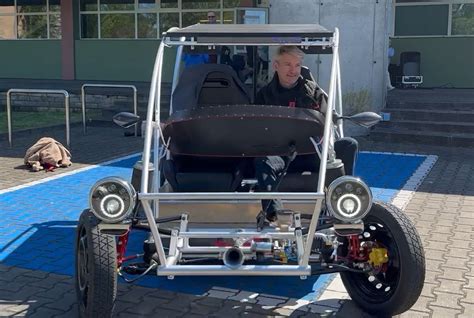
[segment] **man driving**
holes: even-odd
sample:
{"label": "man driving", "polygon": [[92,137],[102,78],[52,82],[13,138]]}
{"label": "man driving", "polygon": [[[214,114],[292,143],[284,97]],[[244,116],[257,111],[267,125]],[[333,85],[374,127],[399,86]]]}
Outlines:
{"label": "man driving", "polygon": [[[301,72],[304,53],[295,46],[283,46],[279,47],[272,63],[275,72],[272,80],[257,93],[255,104],[260,105],[276,105],[292,107],[310,108],[325,113],[327,108],[327,95],[313,80],[302,78]],[[319,157],[315,154],[297,156],[292,162],[290,157],[270,156],[256,158],[254,162],[259,191],[265,191],[269,192],[276,191],[287,167],[299,171],[319,171]],[[336,155],[344,164],[346,175],[352,175],[358,150],[358,142],[349,136],[336,141],[334,146]],[[277,211],[283,208],[280,200],[262,200],[262,212],[257,219],[264,215],[269,223],[277,220]]]}

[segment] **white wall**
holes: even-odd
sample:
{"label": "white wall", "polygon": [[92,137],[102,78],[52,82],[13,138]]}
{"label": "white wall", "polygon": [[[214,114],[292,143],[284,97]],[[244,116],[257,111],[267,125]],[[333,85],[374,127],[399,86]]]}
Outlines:
{"label": "white wall", "polygon": [[[368,109],[378,112],[383,108],[386,92],[386,80],[388,36],[389,16],[392,4],[392,0],[270,0],[269,23],[295,24],[313,23],[320,24],[330,30],[334,30],[335,26],[340,30],[340,41],[341,81],[343,95],[348,92],[354,92],[366,89],[371,93],[372,103]],[[327,55],[313,56],[306,55],[305,63],[311,70],[324,90],[328,90],[331,62],[331,56]],[[366,130],[357,129],[350,125],[346,125],[346,134],[361,134]]]}

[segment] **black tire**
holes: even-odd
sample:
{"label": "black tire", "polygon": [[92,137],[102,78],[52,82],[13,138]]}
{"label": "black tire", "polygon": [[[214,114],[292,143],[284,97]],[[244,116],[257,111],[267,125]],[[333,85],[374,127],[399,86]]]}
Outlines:
{"label": "black tire", "polygon": [[117,267],[116,246],[116,242],[114,237],[109,235],[101,234],[97,228],[98,221],[91,211],[85,210],[81,214],[77,228],[76,236],[75,255],[75,286],[80,317],[111,317],[117,292],[117,276],[116,271]]}
{"label": "black tire", "polygon": [[[385,273],[371,274],[361,274],[350,272],[342,272],[341,276],[343,283],[354,302],[367,312],[374,313],[381,317],[396,315],[405,312],[414,305],[421,293],[425,277],[425,260],[423,247],[418,233],[413,224],[401,210],[390,204],[374,202],[371,210],[364,220],[365,226],[365,231],[371,235],[369,240],[379,242],[387,248],[389,258]],[[369,275],[371,280],[375,278],[374,282],[369,281]]]}

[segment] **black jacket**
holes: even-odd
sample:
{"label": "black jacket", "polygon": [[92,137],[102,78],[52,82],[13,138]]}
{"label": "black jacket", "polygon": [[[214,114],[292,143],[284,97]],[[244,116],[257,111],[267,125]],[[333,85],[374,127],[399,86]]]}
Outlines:
{"label": "black jacket", "polygon": [[264,87],[258,92],[255,100],[255,104],[260,105],[272,105],[307,108],[318,110],[325,114],[327,107],[327,96],[315,82],[310,80],[305,79],[301,76],[299,77],[297,85],[290,89],[285,88],[280,85],[277,72],[275,73],[271,82]]}

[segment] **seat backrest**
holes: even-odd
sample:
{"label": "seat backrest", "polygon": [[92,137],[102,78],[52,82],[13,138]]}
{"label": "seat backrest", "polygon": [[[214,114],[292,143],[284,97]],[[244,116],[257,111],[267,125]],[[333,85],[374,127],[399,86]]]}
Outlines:
{"label": "seat backrest", "polygon": [[225,105],[250,104],[250,98],[246,92],[242,88],[244,84],[237,83],[232,74],[226,70],[227,71],[213,71],[207,74],[200,91],[198,99],[197,106]]}
{"label": "seat backrest", "polygon": [[[303,78],[303,79],[316,83],[316,84],[318,87],[326,96],[327,98],[327,93],[322,90],[322,89],[317,83],[313,75],[310,70],[307,66],[302,66],[301,69],[301,75]],[[325,114],[327,110],[325,106],[322,106],[320,110],[323,114]]]}
{"label": "seat backrest", "polygon": [[241,183],[244,171],[249,161],[238,158],[206,158],[195,156],[175,156],[170,160],[164,160],[162,163],[162,171],[165,177],[168,181],[175,192],[232,192],[237,190]]}
{"label": "seat backrest", "polygon": [[246,88],[230,65],[220,64],[201,64],[190,66],[184,70],[174,91],[172,97],[173,111],[192,109],[202,106],[213,105],[221,105],[250,104],[251,100]]}

